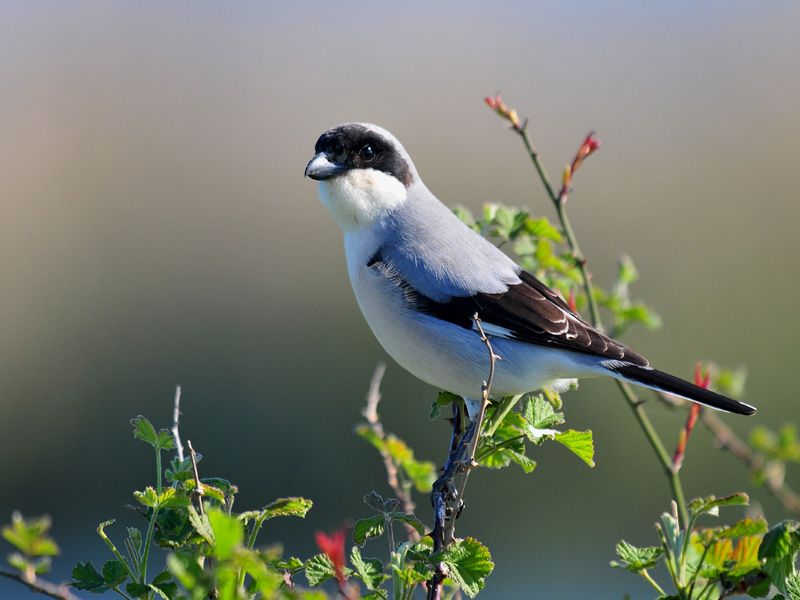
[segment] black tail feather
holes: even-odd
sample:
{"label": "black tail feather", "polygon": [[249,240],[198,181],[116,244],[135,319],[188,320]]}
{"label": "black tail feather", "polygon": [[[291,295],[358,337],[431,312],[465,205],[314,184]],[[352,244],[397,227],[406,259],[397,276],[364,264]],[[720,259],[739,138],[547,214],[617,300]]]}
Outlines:
{"label": "black tail feather", "polygon": [[688,400],[712,407],[712,408],[732,413],[744,415],[753,415],[757,411],[754,407],[706,389],[697,386],[667,373],[653,369],[623,363],[609,368],[609,370],[620,378],[625,379],[637,384],[679,396]]}

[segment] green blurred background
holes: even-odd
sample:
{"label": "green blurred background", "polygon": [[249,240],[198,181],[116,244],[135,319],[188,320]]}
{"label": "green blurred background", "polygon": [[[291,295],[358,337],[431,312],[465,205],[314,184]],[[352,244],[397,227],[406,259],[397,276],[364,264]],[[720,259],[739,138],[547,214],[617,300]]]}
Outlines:
{"label": "green blurred background", "polygon": [[[526,116],[550,172],[558,173],[589,129],[596,129],[605,146],[580,172],[570,202],[572,220],[598,281],[609,281],[620,252],[630,252],[643,275],[634,292],[656,308],[666,323],[662,333],[633,330],[627,340],[663,368],[688,377],[698,357],[750,368],[747,399],[761,410],[755,419],[726,419],[739,432],[798,418],[794,388],[800,323],[795,306],[798,294],[797,107],[800,90],[800,4],[793,2],[559,2],[360,3],[342,0],[285,5],[266,2],[5,2],[0,9],[0,282],[0,517],[7,522],[13,509],[53,515],[62,552],[53,579],[65,578],[78,558],[106,559],[93,527],[105,518],[133,519],[123,505],[152,478],[152,453],[131,438],[128,420],[140,412],[168,426],[175,383],[184,385],[182,433],[204,454],[203,473],[228,476],[241,486],[240,507],[256,507],[279,495],[301,494],[317,502],[307,520],[273,524],[266,534],[301,556],[313,552],[313,532],[367,514],[360,497],[373,488],[386,492],[381,461],[352,433],[373,366],[385,357],[358,312],[347,281],[339,231],[301,174],[320,131],[346,120],[374,121],[395,132],[409,150],[428,185],[444,202],[477,208],[488,200],[517,205],[553,217],[519,142],[483,104],[482,97],[498,91]],[[566,403],[568,424],[595,430],[597,467],[592,471],[559,446],[536,449],[537,472],[480,472],[473,476],[459,530],[485,541],[498,564],[482,597],[598,598],[649,597],[633,576],[607,568],[619,537],[644,545],[654,541],[652,522],[668,503],[668,487],[630,413],[609,382],[586,382]],[[386,426],[408,440],[421,456],[442,461],[448,440],[447,426],[426,416],[435,392],[389,362],[382,408]],[[688,496],[752,489],[742,468],[699,431],[690,444],[684,475]],[[650,414],[671,444],[684,417],[653,404]],[[780,505],[760,491],[754,495],[772,521],[783,517]],[[0,580],[0,598],[29,598],[22,588]],[[430,520],[425,499],[419,513]]]}

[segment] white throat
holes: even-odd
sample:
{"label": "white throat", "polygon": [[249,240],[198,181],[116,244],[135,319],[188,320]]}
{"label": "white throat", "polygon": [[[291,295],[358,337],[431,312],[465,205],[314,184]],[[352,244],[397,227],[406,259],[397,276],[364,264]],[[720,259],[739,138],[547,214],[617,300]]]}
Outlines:
{"label": "white throat", "polygon": [[407,199],[407,190],[403,184],[391,175],[374,169],[354,169],[341,176],[319,182],[318,191],[321,201],[333,215],[341,229],[345,232],[368,226]]}

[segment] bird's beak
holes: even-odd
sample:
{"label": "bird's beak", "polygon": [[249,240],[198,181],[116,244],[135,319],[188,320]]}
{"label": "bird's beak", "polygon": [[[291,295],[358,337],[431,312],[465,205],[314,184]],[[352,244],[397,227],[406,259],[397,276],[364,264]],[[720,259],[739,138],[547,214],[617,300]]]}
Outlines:
{"label": "bird's beak", "polygon": [[319,152],[310,160],[305,169],[305,176],[313,179],[319,181],[330,179],[345,172],[346,168],[331,161],[324,152]]}

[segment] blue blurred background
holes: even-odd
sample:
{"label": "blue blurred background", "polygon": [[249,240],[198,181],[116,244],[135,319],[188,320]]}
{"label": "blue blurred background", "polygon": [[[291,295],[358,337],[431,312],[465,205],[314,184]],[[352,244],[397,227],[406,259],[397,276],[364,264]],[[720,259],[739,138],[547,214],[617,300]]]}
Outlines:
{"label": "blue blurred background", "polygon": [[[264,2],[4,2],[0,8],[0,282],[0,520],[7,522],[13,509],[52,514],[62,551],[52,578],[66,579],[75,560],[107,558],[93,528],[104,519],[135,520],[122,506],[152,479],[152,452],[131,437],[128,419],[140,413],[167,427],[175,383],[184,385],[182,433],[204,454],[203,473],[228,476],[241,486],[240,507],[256,507],[279,495],[299,494],[317,502],[306,521],[271,522],[264,539],[282,540],[293,555],[313,552],[313,532],[368,513],[360,498],[371,488],[386,492],[381,461],[352,433],[374,365],[385,357],[358,312],[347,281],[339,231],[301,174],[321,130],[346,120],[374,121],[395,132],[408,148],[428,185],[444,202],[476,208],[491,200],[553,215],[519,142],[481,102],[497,90],[527,117],[546,165],[557,174],[589,129],[596,129],[605,146],[580,172],[570,202],[572,220],[597,280],[608,282],[620,252],[631,253],[643,276],[634,291],[662,314],[663,332],[632,331],[627,341],[663,368],[688,377],[700,357],[750,369],[746,399],[761,409],[753,420],[726,418],[738,432],[798,418],[794,388],[798,335],[797,141],[800,137],[800,44],[797,2],[451,2],[364,3],[344,1],[283,4]],[[654,541],[652,522],[667,506],[669,489],[631,415],[611,383],[588,382],[566,399],[568,424],[595,430],[597,468],[590,470],[561,447],[535,449],[536,473],[478,471],[472,478],[459,531],[485,541],[498,564],[482,597],[634,598],[650,596],[633,576],[607,568],[619,537],[644,545]],[[389,362],[382,407],[386,427],[408,440],[420,456],[440,462],[446,453],[448,425],[427,419],[435,392]],[[751,489],[746,472],[699,430],[690,443],[684,475],[688,496]],[[671,444],[684,417],[653,404],[652,417]],[[785,515],[773,498],[754,491],[772,521]],[[29,598],[23,588],[2,580],[0,598]],[[429,521],[427,502],[421,498],[419,514]]]}

